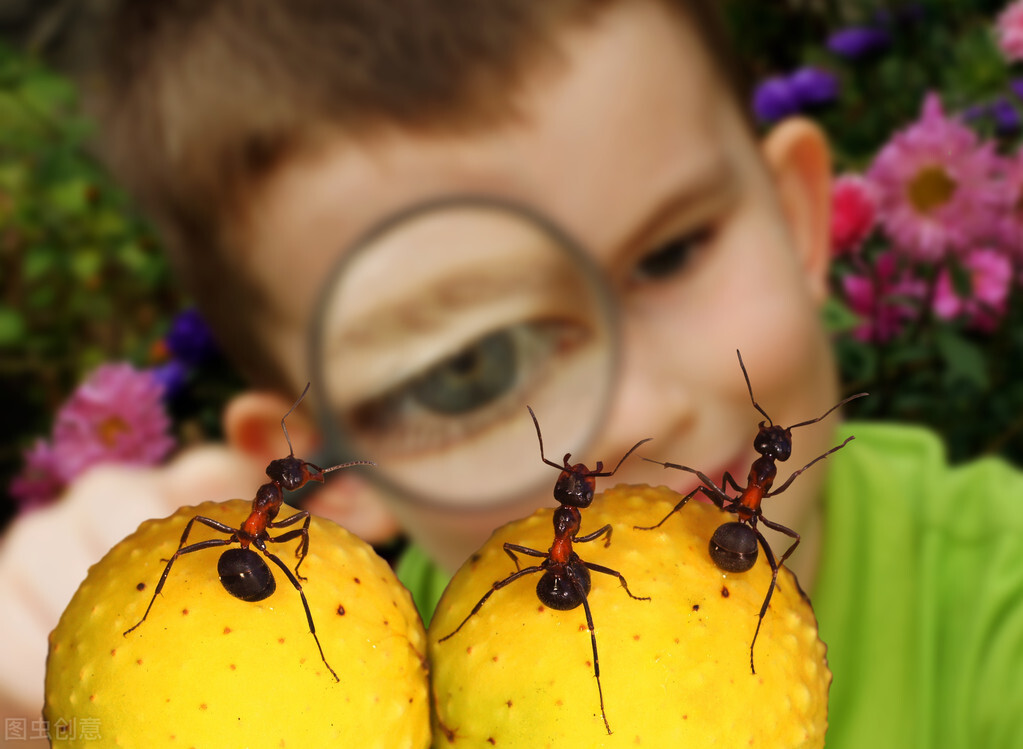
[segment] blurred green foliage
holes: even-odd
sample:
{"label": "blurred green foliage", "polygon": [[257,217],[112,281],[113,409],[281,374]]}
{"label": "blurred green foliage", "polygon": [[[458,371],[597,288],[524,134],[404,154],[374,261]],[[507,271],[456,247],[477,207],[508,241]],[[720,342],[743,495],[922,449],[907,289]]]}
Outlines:
{"label": "blurred green foliage", "polygon": [[[87,149],[91,127],[78,110],[75,86],[21,52],[0,45],[0,325],[0,385],[5,393],[5,426],[0,457],[0,482],[5,487],[21,463],[21,452],[38,435],[48,434],[54,413],[85,373],[103,361],[120,358],[144,364],[151,344],[160,337],[182,300],[170,276],[167,262],[150,230],[137,217]],[[1,502],[7,514],[11,503]]]}

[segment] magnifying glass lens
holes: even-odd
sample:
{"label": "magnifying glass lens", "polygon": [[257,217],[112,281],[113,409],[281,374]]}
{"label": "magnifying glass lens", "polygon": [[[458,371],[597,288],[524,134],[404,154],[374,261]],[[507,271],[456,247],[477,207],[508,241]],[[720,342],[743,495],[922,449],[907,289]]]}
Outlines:
{"label": "magnifying glass lens", "polygon": [[344,459],[367,458],[378,463],[372,475],[399,493],[415,499],[465,507],[488,506],[510,500],[553,480],[550,467],[541,463],[535,431],[525,406],[531,405],[541,421],[545,444],[576,453],[584,449],[604,416],[614,370],[614,335],[608,294],[586,256],[553,224],[526,210],[500,203],[477,199],[442,202],[409,210],[383,223],[345,254],[322,297],[313,348],[327,431]]}

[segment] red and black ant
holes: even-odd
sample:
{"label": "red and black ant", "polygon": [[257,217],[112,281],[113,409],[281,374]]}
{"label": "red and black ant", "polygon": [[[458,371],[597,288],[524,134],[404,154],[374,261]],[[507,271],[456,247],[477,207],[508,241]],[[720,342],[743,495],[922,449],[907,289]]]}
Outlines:
{"label": "red and black ant", "polygon": [[[701,471],[682,465],[644,459],[668,467],[691,472],[698,476],[702,484],[684,496],[658,524],[647,527],[634,526],[638,530],[651,530],[660,527],[667,519],[680,510],[700,491],[720,509],[738,515],[738,520],[725,523],[714,532],[709,544],[710,557],[719,568],[728,572],[745,572],[752,568],[758,558],[758,544],[763,547],[772,571],[772,579],[758,617],[758,622],[750,647],[751,672],[755,674],[753,651],[760,628],[776,586],[780,568],[800,543],[800,535],[792,529],[769,520],[762,515],[761,504],[763,499],[775,496],[786,490],[803,471],[848,444],[854,437],[850,436],[839,445],[830,449],[790,475],[786,481],[776,489],[772,489],[777,473],[776,461],[786,461],[792,453],[792,429],[819,422],[835,410],[853,400],[868,395],[860,393],[847,397],[818,417],[786,427],[776,425],[754,398],[750,380],[740,353],[736,351],[753,407],[767,419],[760,422],[753,446],[759,457],[752,463],[745,486],[740,486],[727,470],[723,475],[723,486],[719,486]],[[757,526],[759,522],[795,540],[777,561],[766,539]],[[725,491],[729,486],[740,494],[734,498]]]}
{"label": "red and black ant", "polygon": [[[308,383],[302,394],[280,421],[290,452],[288,457],[271,461],[265,471],[271,480],[257,490],[250,515],[238,529],[204,516],[194,515],[186,525],[177,549],[167,563],[148,606],[140,621],[125,632],[125,636],[140,626],[146,619],[165,583],[175,560],[180,556],[210,548],[239,544],[239,548],[225,549],[218,562],[218,573],[221,584],[231,595],[248,602],[263,601],[276,591],[276,582],[269,566],[250,546],[254,547],[281,569],[301,596],[309,627],[324,664],[337,682],[338,676],[326,660],[316,632],[308,602],[299,581],[308,579],[299,574],[298,570],[308,551],[311,516],[308,511],[299,511],[280,521],[275,520],[284,503],[283,491],[296,491],[310,481],[324,482],[324,474],[353,465],[376,465],[370,461],[359,460],[324,469],[295,457],[285,421],[304,398],[309,388]],[[293,573],[284,562],[267,548],[266,543],[284,543],[296,539],[301,539],[296,551],[298,559]],[[210,539],[185,545],[191,529],[196,521],[231,537],[224,539]],[[267,529],[291,526],[301,521],[303,526],[274,537],[270,536]]]}
{"label": "red and black ant", "polygon": [[[635,600],[651,600],[631,594],[623,574],[607,567],[584,561],[573,550],[573,543],[586,543],[605,536],[604,547],[610,546],[612,526],[608,524],[586,536],[577,536],[581,523],[580,508],[587,508],[592,502],[595,490],[595,478],[613,475],[629,455],[650,438],[639,441],[624,455],[613,470],[604,473],[602,462],[598,461],[595,470],[590,470],[583,463],[569,464],[571,453],[565,453],[562,466],[545,458],[540,426],[532,409],[527,406],[535,426],[543,462],[562,471],[552,493],[560,505],[553,514],[554,541],[547,552],[509,543],[504,543],[504,550],[515,563],[516,571],[491,586],[456,629],[437,642],[443,642],[454,636],[481,608],[494,592],[527,575],[538,572],[544,573],[536,585],[536,594],[542,604],[554,610],[565,611],[583,606],[592,644],[594,673],[597,683],[601,714],[607,733],[612,733],[606,717],[600,677],[595,630],[587,598],[591,585],[590,570],[617,577],[627,594]],[[539,565],[521,568],[515,552],[544,559]]]}

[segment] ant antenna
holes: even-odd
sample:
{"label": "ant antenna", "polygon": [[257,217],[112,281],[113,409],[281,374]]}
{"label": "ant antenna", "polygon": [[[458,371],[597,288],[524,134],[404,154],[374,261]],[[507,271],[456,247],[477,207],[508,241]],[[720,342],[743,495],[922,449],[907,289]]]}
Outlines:
{"label": "ant antenna", "polygon": [[[627,457],[633,453],[638,447],[647,442],[651,441],[652,438],[646,438],[638,442],[623,455],[614,469],[608,472],[603,471],[603,462],[597,461],[595,470],[585,469],[585,475],[595,477],[607,477],[615,474]],[[564,464],[560,465],[546,458],[544,454],[543,441],[541,432],[538,421],[532,408],[528,405],[526,405],[534,424],[539,442],[542,461],[548,465],[560,469],[565,469],[569,464],[571,453],[566,453],[564,457]]]}
{"label": "ant antenna", "polygon": [[[832,412],[852,401],[868,395],[865,391],[850,396],[841,401],[830,408],[817,418],[812,419],[801,422],[788,427],[789,430],[815,423],[821,421]],[[774,426],[773,421],[770,417],[759,405],[754,398],[750,380],[739,350],[737,349],[736,353],[745,379],[752,403],[756,410],[762,414],[768,421],[768,426]]]}
{"label": "ant antenna", "polygon": [[767,421],[769,426],[774,426],[773,421],[770,416],[766,413],[756,401],[754,397],[750,380],[739,350],[737,349],[736,351],[741,369],[745,380],[752,404],[756,410],[764,416]]}
{"label": "ant antenna", "polygon": [[294,451],[286,425],[286,419],[298,406],[304,398],[309,390],[312,382],[307,382],[306,386],[299,397],[292,406],[281,419],[281,424],[290,452],[290,457],[294,457]]}

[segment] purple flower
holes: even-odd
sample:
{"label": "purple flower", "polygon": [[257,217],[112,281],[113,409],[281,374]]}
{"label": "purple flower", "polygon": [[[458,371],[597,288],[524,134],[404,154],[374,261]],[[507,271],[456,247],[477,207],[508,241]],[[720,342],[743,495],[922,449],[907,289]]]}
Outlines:
{"label": "purple flower", "polygon": [[827,40],[827,46],[830,51],[839,56],[851,60],[860,60],[879,55],[887,50],[891,43],[891,38],[888,32],[881,28],[865,27],[851,27],[834,32]]}
{"label": "purple flower", "polygon": [[1011,136],[1019,132],[1021,123],[1019,112],[1014,105],[1009,102],[1006,98],[1000,98],[991,103],[989,108],[989,112],[994,121],[996,134],[1000,136]]}
{"label": "purple flower", "polygon": [[1009,82],[1009,87],[1018,98],[1023,99],[1023,78],[1016,78]]}
{"label": "purple flower", "polygon": [[804,67],[791,74],[788,79],[790,90],[802,109],[822,106],[833,102],[838,98],[839,86],[836,76],[828,71],[811,67]]}
{"label": "purple flower", "polygon": [[152,367],[149,371],[158,383],[162,386],[165,400],[172,400],[183,391],[188,379],[189,369],[184,362],[178,359],[172,359],[162,364]]}
{"label": "purple flower", "polygon": [[795,92],[788,78],[784,76],[773,76],[760,83],[755,90],[753,98],[753,110],[757,118],[763,123],[772,123],[794,114],[800,110],[800,104]]}
{"label": "purple flower", "polygon": [[216,354],[218,350],[217,344],[212,332],[198,311],[192,308],[179,313],[172,322],[171,327],[165,338],[167,347],[173,356],[190,366],[199,365]]}
{"label": "purple flower", "polygon": [[151,373],[137,370],[127,363],[101,364],[78,388],[60,410],[56,420],[52,445],[56,458],[56,469],[62,481],[69,482],[94,465],[105,462],[150,465],[158,463],[173,449],[175,442],[169,433],[171,423],[162,403],[163,387]]}
{"label": "purple flower", "polygon": [[65,482],[60,476],[57,456],[51,444],[40,438],[36,442],[32,448],[24,452],[25,463],[23,469],[12,481],[9,488],[10,496],[14,498],[21,511],[27,511],[51,503],[64,488]]}

